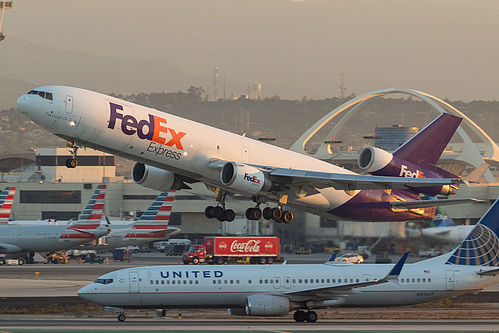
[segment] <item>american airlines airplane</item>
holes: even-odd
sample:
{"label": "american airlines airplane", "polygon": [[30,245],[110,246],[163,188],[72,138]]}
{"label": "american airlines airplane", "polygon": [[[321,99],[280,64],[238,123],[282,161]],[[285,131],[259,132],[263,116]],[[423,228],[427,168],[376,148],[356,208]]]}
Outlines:
{"label": "american airlines airplane", "polygon": [[110,225],[112,229],[109,234],[101,238],[99,244],[85,244],[84,249],[111,249],[142,244],[148,242],[152,242],[160,240],[165,240],[174,235],[178,234],[182,231],[177,228],[173,228],[168,226],[176,191],[172,190],[160,194],[151,205],[141,216],[137,221],[123,225],[118,225],[114,222]]}
{"label": "american airlines airplane", "polygon": [[0,225],[0,253],[5,254],[29,254],[25,257],[19,258],[18,264],[31,263],[35,252],[55,252],[73,248],[78,245],[87,243],[95,240],[105,235],[109,232],[109,227],[105,226],[101,226],[101,222],[106,185],[98,185],[94,193],[83,211],[79,216],[77,222],[71,225],[20,225],[10,224]]}
{"label": "american airlines airplane", "polygon": [[[226,195],[237,194],[251,198],[256,205],[246,210],[246,218],[257,220],[262,217],[280,222],[292,222],[293,214],[285,206],[296,207],[321,216],[364,221],[398,221],[432,219],[438,203],[420,199],[420,193],[431,195],[448,195],[454,193],[455,185],[462,181],[457,176],[436,166],[437,161],[462,119],[449,114],[443,114],[392,154],[377,148],[367,147],[359,154],[359,166],[371,175],[360,175],[324,161],[159,111],[95,92],[77,88],[61,86],[44,86],[33,90],[18,99],[17,104],[22,113],[45,129],[66,140],[73,151],[73,157],[67,160],[66,167],[76,168],[78,147],[86,146],[137,161],[132,170],[133,181],[146,187],[161,191],[187,189],[189,183],[202,182],[217,193],[218,205],[206,207],[205,216],[223,221],[232,221],[235,216],[234,210],[226,208]],[[258,206],[269,201],[275,202],[277,207],[261,210]],[[460,203],[468,199],[446,199],[445,204]]]}
{"label": "american airlines airplane", "polygon": [[9,222],[13,203],[14,196],[16,189],[16,187],[7,187],[1,192],[0,193],[0,224],[5,224]]}
{"label": "american airlines airplane", "polygon": [[471,232],[457,248],[447,254],[410,264],[405,264],[407,252],[395,266],[388,264],[346,264],[330,262],[317,265],[215,266],[190,268],[178,265],[130,268],[107,273],[77,292],[80,297],[91,302],[120,309],[118,320],[125,320],[124,308],[146,308],[157,309],[180,308],[229,308],[230,314],[253,316],[284,316],[293,310],[295,321],[315,322],[318,318],[315,309],[344,306],[392,306],[422,303],[478,291],[499,282],[499,198],[490,208]]}

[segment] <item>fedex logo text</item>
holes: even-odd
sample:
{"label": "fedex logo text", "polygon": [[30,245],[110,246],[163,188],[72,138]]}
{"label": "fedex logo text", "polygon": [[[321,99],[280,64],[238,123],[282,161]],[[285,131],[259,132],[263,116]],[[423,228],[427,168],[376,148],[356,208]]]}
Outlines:
{"label": "fedex logo text", "polygon": [[244,178],[246,180],[252,182],[256,184],[260,184],[260,182],[261,180],[256,177],[258,176],[251,176],[247,173],[245,173]]}
{"label": "fedex logo text", "polygon": [[175,146],[178,150],[183,150],[181,139],[187,134],[183,132],[177,132],[170,128],[166,127],[167,122],[165,118],[148,114],[149,120],[143,119],[139,121],[132,115],[123,115],[123,106],[110,102],[110,115],[108,127],[110,129],[114,129],[116,125],[117,120],[121,120],[121,129],[124,134],[129,135],[137,134],[140,139],[146,139],[170,147]]}
{"label": "fedex logo text", "polygon": [[414,172],[408,170],[406,165],[402,165],[401,168],[400,172],[399,177],[412,178],[427,178],[424,176],[424,172],[417,170]]}

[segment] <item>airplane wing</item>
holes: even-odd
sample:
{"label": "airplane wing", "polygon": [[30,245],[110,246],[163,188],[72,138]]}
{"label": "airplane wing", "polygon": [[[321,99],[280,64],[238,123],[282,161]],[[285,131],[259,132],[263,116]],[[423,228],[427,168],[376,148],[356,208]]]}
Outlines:
{"label": "airplane wing", "polygon": [[341,296],[348,296],[348,294],[359,293],[353,289],[389,282],[391,280],[397,279],[410,252],[406,252],[384,278],[380,280],[376,279],[368,281],[353,283],[348,283],[340,285],[318,288],[283,293],[292,299],[305,300],[313,300],[317,301],[322,300],[326,300]]}
{"label": "airplane wing", "polygon": [[[459,184],[464,182],[460,179],[456,178],[413,178],[365,175],[344,173],[333,173],[282,168],[273,168],[268,166],[256,165],[252,165],[267,173],[270,178],[273,182],[282,186],[297,185],[295,186],[306,185],[318,188],[332,187],[338,190],[350,191],[361,190],[374,190],[407,189],[410,187],[426,187],[448,185]],[[215,159],[209,163],[209,168],[221,169],[228,161]]]}
{"label": "airplane wing", "polygon": [[278,184],[289,185],[309,185],[317,188],[332,187],[338,190],[352,191],[353,190],[406,189],[410,187],[428,187],[435,186],[450,185],[462,183],[462,180],[450,178],[410,178],[400,177],[378,176],[353,174],[331,173],[281,168],[276,168],[269,172],[270,178]]}
{"label": "airplane wing", "polygon": [[391,201],[389,202],[393,207],[398,208],[422,208],[429,207],[450,205],[468,203],[468,202],[477,203],[484,203],[487,201],[473,198],[457,198],[455,199],[450,199],[428,200],[401,201]]}

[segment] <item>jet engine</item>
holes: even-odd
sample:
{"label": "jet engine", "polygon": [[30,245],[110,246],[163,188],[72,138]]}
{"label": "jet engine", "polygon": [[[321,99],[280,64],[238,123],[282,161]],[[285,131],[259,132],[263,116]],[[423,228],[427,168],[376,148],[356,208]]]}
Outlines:
{"label": "jet engine", "polygon": [[268,295],[252,295],[247,297],[246,304],[246,314],[249,316],[283,316],[288,314],[292,310],[290,302],[288,298],[280,296]]}
{"label": "jet engine", "polygon": [[162,191],[167,191],[171,189],[178,190],[183,188],[183,181],[175,174],[169,171],[168,171],[140,163],[136,162],[131,171],[133,181],[138,184],[151,189]]}
{"label": "jet engine", "polygon": [[358,165],[364,172],[372,173],[380,170],[387,166],[393,159],[393,155],[381,149],[374,147],[365,147],[361,152],[358,159]]}
{"label": "jet engine", "polygon": [[260,169],[244,164],[232,162],[226,162],[222,168],[220,176],[222,184],[235,190],[246,193],[256,194],[261,191],[268,192],[272,186],[272,183]]}

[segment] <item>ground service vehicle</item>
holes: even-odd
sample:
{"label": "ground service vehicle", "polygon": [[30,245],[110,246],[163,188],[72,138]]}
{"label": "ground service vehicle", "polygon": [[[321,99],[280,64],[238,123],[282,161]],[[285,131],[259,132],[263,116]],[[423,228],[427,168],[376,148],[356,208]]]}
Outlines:
{"label": "ground service vehicle", "polygon": [[217,236],[204,237],[204,245],[192,245],[187,252],[183,254],[182,259],[184,264],[196,264],[205,262],[211,264],[221,264],[238,261],[236,260],[248,261],[252,264],[271,264],[280,258],[280,239],[276,237],[248,236],[242,237]]}

